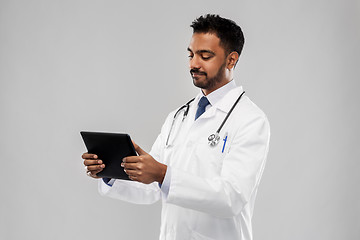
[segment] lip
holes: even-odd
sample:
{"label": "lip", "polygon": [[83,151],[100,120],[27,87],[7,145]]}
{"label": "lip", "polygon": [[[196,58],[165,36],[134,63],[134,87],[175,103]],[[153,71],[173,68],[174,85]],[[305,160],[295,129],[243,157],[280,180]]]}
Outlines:
{"label": "lip", "polygon": [[200,73],[192,73],[192,77],[198,77],[203,76],[206,74]]}

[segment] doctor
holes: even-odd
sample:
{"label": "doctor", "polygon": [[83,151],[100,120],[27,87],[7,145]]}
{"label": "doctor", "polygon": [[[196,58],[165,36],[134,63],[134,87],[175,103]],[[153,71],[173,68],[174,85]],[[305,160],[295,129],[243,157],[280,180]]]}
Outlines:
{"label": "doctor", "polygon": [[[99,191],[103,195],[138,204],[151,204],[159,200],[162,201],[160,240],[214,239],[223,240],[252,240],[252,229],[251,220],[258,187],[267,157],[270,133],[268,120],[265,115],[243,92],[242,87],[238,87],[233,79],[233,72],[244,43],[244,38],[240,27],[230,20],[214,15],[209,14],[198,18],[192,23],[193,33],[188,49],[189,57],[189,66],[194,85],[200,89],[199,93],[192,101],[169,114],[149,154],[135,144],[135,148],[140,156],[124,157],[122,165],[132,181],[109,179],[99,179]],[[101,160],[94,154],[84,153],[83,158],[89,176],[97,178],[96,174],[105,167]],[[220,137],[217,141],[212,140],[216,134]]]}

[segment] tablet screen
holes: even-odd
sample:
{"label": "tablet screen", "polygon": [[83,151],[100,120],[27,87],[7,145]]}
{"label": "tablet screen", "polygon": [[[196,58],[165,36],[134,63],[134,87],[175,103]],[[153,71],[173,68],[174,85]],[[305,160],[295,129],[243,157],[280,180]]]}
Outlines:
{"label": "tablet screen", "polygon": [[137,155],[129,135],[122,133],[115,133],[93,132],[81,131],[80,133],[86,146],[88,153],[96,154],[104,163],[105,167],[102,171],[97,174],[97,176],[105,178],[110,178],[130,180],[125,172],[123,167],[121,167],[121,163],[123,158],[129,156],[135,156]]}

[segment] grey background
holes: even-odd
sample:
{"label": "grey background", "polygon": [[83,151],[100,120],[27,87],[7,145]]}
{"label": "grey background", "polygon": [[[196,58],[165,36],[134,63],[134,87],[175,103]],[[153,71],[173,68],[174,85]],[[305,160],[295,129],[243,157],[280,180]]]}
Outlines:
{"label": "grey background", "polygon": [[85,175],[80,155],[86,150],[78,132],[83,130],[126,132],[144,149],[149,150],[168,112],[184,103],[198,92],[192,83],[188,70],[187,48],[191,35],[190,22],[203,13],[216,13],[234,20],[242,27],[246,37],[246,44],[235,74],[238,85],[243,85],[249,97],[267,113],[271,124],[272,136],[268,161],[259,190],[253,219],[254,239],[300,240],[305,239],[360,239],[359,146],[359,118],[360,6],[359,1],[314,0],[272,1],[180,1],[10,1],[0,0],[0,148],[1,170],[0,239],[143,239],[157,239],[159,233],[161,204],[141,206],[101,197],[97,192],[97,182]]}

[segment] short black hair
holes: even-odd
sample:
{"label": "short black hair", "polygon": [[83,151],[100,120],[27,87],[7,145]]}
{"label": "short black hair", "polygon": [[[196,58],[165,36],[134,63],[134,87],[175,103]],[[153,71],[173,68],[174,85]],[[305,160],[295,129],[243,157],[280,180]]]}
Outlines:
{"label": "short black hair", "polygon": [[206,14],[208,15],[201,16],[193,21],[191,25],[189,26],[193,28],[193,33],[215,33],[220,40],[220,45],[225,49],[225,53],[228,54],[235,51],[240,55],[245,41],[243,33],[240,27],[233,21],[229,19],[223,18],[218,15],[212,14]]}

